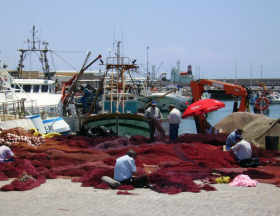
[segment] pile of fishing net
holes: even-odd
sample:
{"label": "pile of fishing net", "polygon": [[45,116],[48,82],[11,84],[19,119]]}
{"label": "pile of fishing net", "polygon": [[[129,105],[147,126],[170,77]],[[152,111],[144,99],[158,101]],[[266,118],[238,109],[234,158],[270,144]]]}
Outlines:
{"label": "pile of fishing net", "polygon": [[[230,133],[234,131],[239,128],[242,128],[244,131],[242,135],[245,140],[257,146],[265,147],[265,136],[279,136],[280,126],[280,119],[269,118],[261,114],[255,114],[243,112],[236,112],[229,115],[217,123],[215,126],[217,130],[221,129],[226,130]],[[280,138],[279,141],[280,143]]]}
{"label": "pile of fishing net", "polygon": [[239,128],[243,128],[249,123],[259,118],[264,119],[269,118],[264,115],[256,114],[245,112],[235,112],[230,114],[221,120],[216,124],[214,125],[217,130],[221,130],[219,129],[225,130],[229,133],[233,132],[234,131]]}
{"label": "pile of fishing net", "polygon": [[[213,182],[218,177],[217,173],[235,177],[245,171],[249,172],[251,169],[241,169],[234,159],[230,152],[223,152],[222,147],[225,143],[226,138],[223,134],[210,136],[211,135],[193,134],[185,134],[178,137],[174,144],[169,144],[159,141],[153,143],[149,143],[149,138],[138,135],[128,139],[118,136],[93,139],[88,137],[68,135],[69,136],[56,136],[52,138],[45,138],[44,143],[39,146],[30,145],[25,141],[19,140],[13,143],[13,151],[16,157],[14,162],[0,163],[0,180],[14,179],[14,181],[2,187],[1,191],[21,190],[29,190],[42,184],[46,179],[63,178],[67,178],[71,177],[73,182],[79,182],[85,187],[93,187],[105,189],[110,187],[101,181],[102,176],[108,176],[113,178],[114,170],[114,166],[117,158],[126,154],[129,149],[134,149],[137,153],[136,165],[139,175],[146,173],[143,164],[152,165],[159,165],[160,169],[157,172],[149,174],[150,182],[154,187],[152,190],[162,193],[174,194],[186,191],[193,192],[198,192],[202,190],[215,190],[215,188],[206,183],[196,184],[193,180],[201,180],[208,178]],[[259,157],[263,167],[261,167],[262,173],[256,168],[258,175],[256,173],[246,174],[260,178],[267,178],[266,181],[273,180],[276,185],[276,176],[280,177],[280,172],[273,169],[273,173],[269,176],[269,172],[265,172],[267,167],[274,167],[279,168],[280,164],[276,157],[280,153],[277,151],[268,151],[254,147],[254,156]],[[7,130],[3,130],[0,136],[4,140],[8,139],[7,133],[27,136],[32,138],[34,135],[21,128],[15,128]],[[31,179],[23,178],[25,171],[33,178]]]}

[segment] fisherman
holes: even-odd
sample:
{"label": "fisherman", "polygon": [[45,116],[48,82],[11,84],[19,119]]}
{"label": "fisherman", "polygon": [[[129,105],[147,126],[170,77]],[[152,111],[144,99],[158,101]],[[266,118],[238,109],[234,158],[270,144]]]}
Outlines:
{"label": "fisherman", "polygon": [[246,159],[251,158],[252,154],[251,144],[243,139],[240,134],[235,137],[237,144],[230,149],[231,153],[234,153],[235,157],[235,160],[240,161]]}
{"label": "fisherman", "polygon": [[215,127],[210,124],[207,120],[204,120],[204,126],[205,130],[204,133],[207,134],[217,134],[218,132]]}
{"label": "fisherman", "polygon": [[148,119],[149,119],[149,123],[150,137],[150,142],[154,142],[154,138],[155,128],[154,120],[159,120],[163,119],[160,109],[157,107],[156,106],[156,101],[154,100],[152,100],[151,105],[152,106],[148,108],[145,113],[145,118]]}
{"label": "fisherman", "polygon": [[229,151],[233,145],[234,146],[236,143],[236,141],[235,137],[239,135],[241,136],[243,132],[243,129],[239,128],[235,131],[234,131],[231,133],[229,135],[226,142],[226,150]]}
{"label": "fisherman", "polygon": [[137,169],[135,164],[135,160],[137,156],[137,153],[133,150],[129,149],[131,150],[128,150],[127,154],[121,157],[117,158],[115,167],[114,172],[114,179],[119,182],[123,185],[131,185],[135,188],[142,187],[147,187],[148,177],[146,174],[141,175],[137,176]]}
{"label": "fisherman", "polygon": [[169,107],[168,111],[170,112],[170,115],[166,117],[169,119],[170,127],[170,139],[172,142],[178,137],[178,133],[179,125],[181,122],[181,113],[178,109],[177,110],[173,104],[170,104]]}
{"label": "fisherman", "polygon": [[15,161],[14,160],[15,155],[14,154],[11,150],[12,146],[11,142],[7,141],[3,144],[5,145],[0,146],[0,163],[5,162]]}

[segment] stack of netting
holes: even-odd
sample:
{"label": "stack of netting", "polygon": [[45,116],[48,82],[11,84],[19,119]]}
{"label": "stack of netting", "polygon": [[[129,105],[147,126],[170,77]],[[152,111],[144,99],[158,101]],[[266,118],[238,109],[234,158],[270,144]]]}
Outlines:
{"label": "stack of netting", "polygon": [[[174,144],[167,144],[160,141],[149,144],[149,138],[139,136],[135,136],[128,139],[116,136],[93,139],[88,137],[68,135],[70,136],[56,136],[52,138],[45,138],[45,142],[39,146],[30,145],[24,140],[18,140],[13,143],[13,151],[16,156],[15,162],[0,163],[0,180],[7,180],[10,178],[20,178],[25,171],[34,178],[23,182],[17,180],[1,188],[1,190],[9,191],[14,190],[27,190],[37,187],[47,179],[72,177],[74,182],[81,182],[84,187],[109,188],[105,183],[101,183],[101,176],[108,176],[113,177],[114,169],[116,158],[125,155],[128,150],[132,149],[136,151],[138,155],[136,162],[137,169],[139,174],[144,174],[144,168],[143,164],[152,165],[159,165],[160,169],[156,172],[149,174],[151,184],[156,185],[152,190],[163,193],[175,194],[181,192],[187,191],[192,192],[198,192],[202,190],[214,190],[216,189],[206,184],[198,185],[193,180],[208,178],[212,180],[217,177],[215,173],[223,171],[228,176],[235,177],[244,171],[244,169],[239,172],[232,172],[231,168],[239,168],[232,156],[229,152],[223,152],[222,147],[225,143],[227,137],[223,134],[212,135],[190,134],[185,134],[178,137]],[[270,167],[280,165],[275,158],[280,153],[277,151],[267,151],[254,147],[254,156],[259,157],[262,164]],[[6,140],[8,139],[8,134],[15,134],[18,136],[26,136],[34,139],[33,135],[21,128],[15,128],[1,131],[0,138]],[[265,175],[257,170],[251,175],[260,178]],[[273,174],[268,178],[265,172],[267,179],[275,178]]]}

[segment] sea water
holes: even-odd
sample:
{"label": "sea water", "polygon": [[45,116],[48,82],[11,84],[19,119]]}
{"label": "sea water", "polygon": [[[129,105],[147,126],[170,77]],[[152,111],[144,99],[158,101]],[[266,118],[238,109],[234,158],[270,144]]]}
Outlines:
{"label": "sea water", "polygon": [[[219,100],[224,103],[225,103],[225,107],[220,109],[216,111],[210,112],[207,115],[207,120],[211,123],[209,124],[214,125],[227,116],[232,113],[233,109],[234,100]],[[182,119],[181,123],[179,127],[179,134],[186,133],[197,133],[196,128],[195,122],[193,117],[188,117],[190,118]],[[280,108],[280,104],[271,104],[269,107],[269,116],[267,117],[278,119],[276,118],[280,118],[280,111],[279,113]],[[164,119],[166,119],[169,114],[169,112],[166,112],[162,113]],[[253,111],[253,105],[249,108],[251,109],[251,113],[255,113]],[[181,113],[183,114],[183,110]],[[240,101],[237,102],[240,103]]]}

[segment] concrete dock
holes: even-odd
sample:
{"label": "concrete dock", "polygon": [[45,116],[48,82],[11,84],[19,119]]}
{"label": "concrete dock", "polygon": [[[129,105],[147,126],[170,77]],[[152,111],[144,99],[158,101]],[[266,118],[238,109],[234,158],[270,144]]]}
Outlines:
{"label": "concrete dock", "polygon": [[[217,191],[194,193],[186,192],[174,195],[163,194],[155,192],[149,189],[136,189],[128,192],[134,193],[139,195],[117,195],[118,190],[103,190],[90,187],[81,187],[81,183],[72,183],[70,179],[53,179],[46,182],[39,187],[28,191],[22,191],[0,192],[0,208],[1,215],[53,215],[99,215],[97,216],[106,215],[130,215],[144,216],[165,215],[201,215],[205,216],[210,215],[239,215],[259,215],[263,216],[268,215],[279,215],[280,209],[280,189],[274,185],[268,184],[258,183],[257,187],[232,187],[227,184],[213,184]],[[10,183],[8,181],[1,181],[0,186]],[[200,181],[194,181],[200,185]]]}

